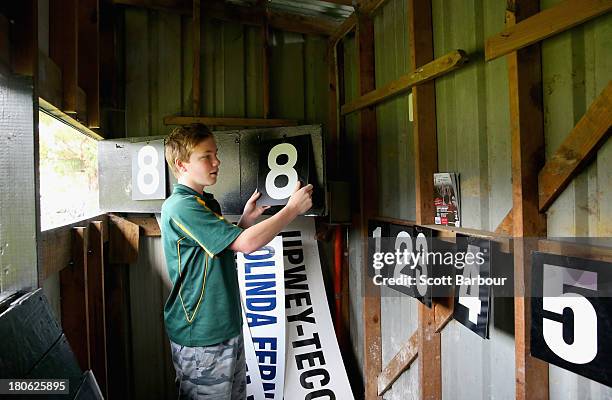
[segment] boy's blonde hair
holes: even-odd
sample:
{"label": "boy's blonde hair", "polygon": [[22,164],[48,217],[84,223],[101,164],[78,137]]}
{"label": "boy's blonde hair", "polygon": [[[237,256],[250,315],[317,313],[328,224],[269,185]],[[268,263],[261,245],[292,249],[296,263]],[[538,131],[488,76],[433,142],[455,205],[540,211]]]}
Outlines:
{"label": "boy's blonde hair", "polygon": [[196,146],[203,141],[214,136],[208,127],[202,124],[193,124],[186,126],[182,126],[175,128],[165,140],[165,154],[166,160],[171,170],[175,177],[179,178],[179,173],[175,166],[175,162],[177,159],[187,163],[193,151]]}

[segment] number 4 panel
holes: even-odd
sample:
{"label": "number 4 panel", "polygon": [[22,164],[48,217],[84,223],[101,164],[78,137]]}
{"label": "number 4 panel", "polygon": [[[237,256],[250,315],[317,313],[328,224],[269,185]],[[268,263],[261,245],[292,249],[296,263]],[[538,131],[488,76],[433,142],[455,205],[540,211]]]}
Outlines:
{"label": "number 4 panel", "polygon": [[259,164],[257,188],[261,195],[257,205],[286,205],[299,179],[303,186],[309,182],[310,168],[310,135],[301,135],[277,140],[263,141],[260,146],[259,157]]}
{"label": "number 4 panel", "polygon": [[[455,293],[453,318],[486,340],[489,336],[490,294],[492,288],[488,285],[479,285],[477,279],[481,278],[486,279],[491,277],[490,252],[490,241],[458,235],[456,239],[457,250],[456,254],[457,260],[455,265],[456,277],[461,277],[460,284],[455,286]],[[460,262],[458,257],[460,253],[462,257]],[[461,269],[459,262],[463,265]]]}
{"label": "number 4 panel", "polygon": [[535,252],[532,257],[532,278],[533,292],[531,320],[531,355],[555,365],[612,387],[612,263]]}

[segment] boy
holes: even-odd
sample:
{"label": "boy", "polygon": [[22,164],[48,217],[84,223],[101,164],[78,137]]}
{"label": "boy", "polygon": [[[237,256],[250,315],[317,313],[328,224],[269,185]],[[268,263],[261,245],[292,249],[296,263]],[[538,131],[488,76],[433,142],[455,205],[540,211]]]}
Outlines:
{"label": "boy", "polygon": [[242,317],[236,267],[233,251],[249,253],[267,244],[291,221],[312,207],[312,184],[301,188],[298,184],[287,205],[275,215],[257,224],[253,223],[266,209],[255,204],[261,193],[255,192],[247,202],[237,227],[222,218],[219,205],[212,195],[204,192],[205,187],[216,183],[220,162],[217,156],[217,146],[211,132],[203,124],[175,128],[165,141],[166,160],[178,181],[171,196],[162,205],[161,222],[162,241],[172,288],[164,309],[165,326],[171,343],[172,357],[176,371],[180,398],[195,399],[246,399],[246,369],[242,333]]}

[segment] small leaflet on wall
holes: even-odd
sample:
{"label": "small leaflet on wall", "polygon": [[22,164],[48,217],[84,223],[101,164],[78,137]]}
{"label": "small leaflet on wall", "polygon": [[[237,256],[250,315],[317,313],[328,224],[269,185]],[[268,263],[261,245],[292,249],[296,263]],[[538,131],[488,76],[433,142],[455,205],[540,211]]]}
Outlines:
{"label": "small leaflet on wall", "polygon": [[460,190],[458,173],[446,172],[444,173],[434,173],[434,207],[435,213],[434,220],[435,224],[459,227],[461,226],[460,217]]}

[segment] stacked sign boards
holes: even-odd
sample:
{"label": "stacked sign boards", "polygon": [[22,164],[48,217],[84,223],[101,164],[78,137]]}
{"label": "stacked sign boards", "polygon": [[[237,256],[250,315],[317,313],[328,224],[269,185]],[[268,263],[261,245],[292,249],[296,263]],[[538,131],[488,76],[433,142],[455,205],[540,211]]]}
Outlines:
{"label": "stacked sign boards", "polygon": [[[324,143],[320,124],[305,126],[214,132],[218,150],[218,157],[221,161],[218,183],[205,189],[214,195],[222,206],[224,214],[241,215],[245,203],[257,188],[262,194],[258,204],[285,205],[297,182],[314,184],[313,208],[308,215],[327,215]],[[176,179],[168,169],[164,154],[164,136],[101,141],[99,147],[100,209],[109,212],[160,213],[163,201],[171,192]]]}
{"label": "stacked sign boards", "polygon": [[[445,247],[443,240],[434,240],[431,230],[417,225],[404,224],[400,225],[380,220],[370,220],[368,226],[369,231],[367,272],[370,279],[378,275],[383,278],[395,278],[394,284],[384,284],[389,288],[414,298],[431,308],[433,298],[454,295],[454,319],[483,338],[489,338],[489,318],[491,313],[493,295],[511,300],[514,294],[512,270],[512,254],[501,254],[494,241],[457,234],[455,243]],[[532,296],[531,305],[531,355],[550,363],[606,385],[612,387],[612,262],[586,259],[534,252],[532,256],[532,292],[518,295]],[[403,253],[405,249],[410,253],[419,253],[423,251],[462,254],[462,266],[457,265],[450,271],[436,260],[418,258],[419,262],[398,262],[390,257],[386,262],[375,254]],[[503,287],[479,284],[458,284],[457,282],[472,282],[475,277],[498,279],[505,278],[509,282]],[[418,281],[422,275],[433,279],[453,275],[451,288],[443,284],[423,285]],[[397,278],[408,277],[404,280],[415,284],[398,284]],[[469,254],[471,259],[479,262],[467,262]]]}

